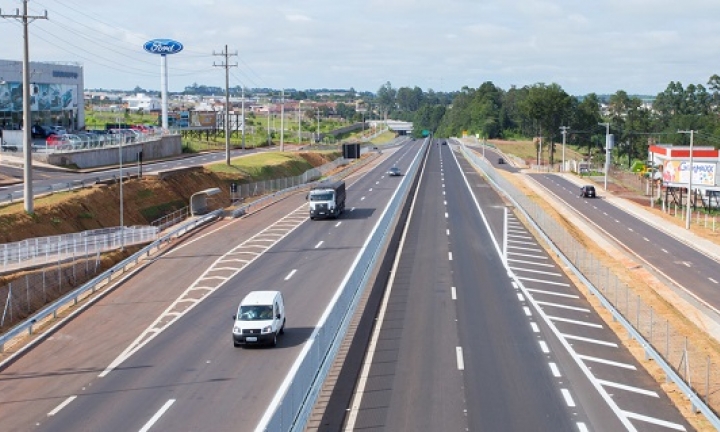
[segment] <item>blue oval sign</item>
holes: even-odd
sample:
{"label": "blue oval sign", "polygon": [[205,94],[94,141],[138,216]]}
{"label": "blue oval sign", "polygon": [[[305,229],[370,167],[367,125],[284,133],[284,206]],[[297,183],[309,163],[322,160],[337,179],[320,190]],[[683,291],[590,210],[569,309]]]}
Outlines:
{"label": "blue oval sign", "polygon": [[174,40],[168,39],[154,39],[147,42],[143,45],[145,51],[155,54],[167,55],[168,54],[174,54],[179,52],[183,50],[183,45],[179,42]]}

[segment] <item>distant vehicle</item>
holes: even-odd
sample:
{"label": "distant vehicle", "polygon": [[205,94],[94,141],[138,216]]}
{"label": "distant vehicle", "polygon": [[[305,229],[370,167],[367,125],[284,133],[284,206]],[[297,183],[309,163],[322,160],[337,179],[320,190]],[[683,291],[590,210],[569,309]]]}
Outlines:
{"label": "distant vehicle", "polygon": [[498,160],[498,164],[505,164],[505,160],[503,158],[499,158]]}
{"label": "distant vehicle", "polygon": [[31,128],[31,137],[34,138],[41,138],[45,139],[52,135],[56,133],[51,130],[51,129],[43,127],[44,126],[38,125],[33,125]]}
{"label": "distant vehicle", "polygon": [[59,135],[67,134],[68,133],[66,129],[62,126],[57,125],[55,126],[50,126],[49,128],[54,134]]}
{"label": "distant vehicle", "polygon": [[399,168],[395,166],[393,166],[387,171],[388,176],[401,176],[402,174]]}
{"label": "distant vehicle", "polygon": [[326,218],[330,217],[337,218],[343,212],[345,205],[346,193],[345,182],[341,180],[333,182],[323,182],[312,188],[309,192],[307,196],[309,204],[309,211],[311,220],[318,218]]}
{"label": "distant vehicle", "polygon": [[233,317],[234,321],[232,333],[233,343],[235,347],[247,344],[269,344],[276,347],[278,334],[283,334],[286,321],[282,294],[278,291],[252,291],[246,295],[239,305],[237,312]]}
{"label": "distant vehicle", "polygon": [[585,198],[595,198],[596,196],[596,192],[594,186],[590,185],[585,185],[581,187],[580,197]]}

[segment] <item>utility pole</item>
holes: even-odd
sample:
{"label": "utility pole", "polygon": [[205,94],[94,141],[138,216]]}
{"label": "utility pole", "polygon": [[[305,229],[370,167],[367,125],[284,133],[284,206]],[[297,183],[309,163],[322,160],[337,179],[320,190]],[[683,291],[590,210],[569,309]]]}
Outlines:
{"label": "utility pole", "polygon": [[36,16],[28,15],[28,0],[23,0],[23,13],[16,9],[15,14],[2,14],[2,10],[0,10],[0,18],[15,19],[21,22],[23,26],[23,136],[24,166],[23,174],[24,188],[24,211],[29,214],[34,214],[34,199],[32,183],[32,141],[31,134],[32,122],[31,117],[30,94],[29,50],[29,38],[28,25],[35,20],[40,19],[48,19],[47,10],[43,16]]}
{"label": "utility pole", "polygon": [[281,121],[280,142],[280,151],[283,152],[284,150],[284,102],[285,104],[284,95],[284,90],[285,89],[281,90]]}
{"label": "utility pole", "polygon": [[562,146],[562,161],[561,172],[565,172],[565,154],[566,140],[567,130],[570,128],[566,126],[562,126],[560,127],[563,139]]}
{"label": "utility pole", "polygon": [[319,143],[320,139],[320,112],[319,107],[316,108],[317,112],[317,132],[316,143]]}
{"label": "utility pole", "polygon": [[302,146],[302,137],[301,133],[302,125],[301,120],[302,122],[302,101],[299,101],[298,108],[298,145]]}
{"label": "utility pole", "polygon": [[241,136],[242,138],[241,145],[243,152],[245,149],[245,99],[244,84],[241,88],[241,111],[242,123]]}
{"label": "utility pole", "polygon": [[223,63],[216,64],[214,61],[213,66],[216,67],[221,67],[225,68],[226,99],[225,114],[225,133],[226,155],[226,164],[230,166],[230,108],[229,85],[229,67],[238,67],[237,63],[233,64],[229,64],[229,57],[238,55],[236,51],[234,54],[229,53],[227,45],[226,44],[223,52],[217,53],[213,52],[213,55],[217,56],[221,56],[225,59]]}
{"label": "utility pole", "polygon": [[688,171],[688,185],[687,206],[686,229],[690,230],[690,224],[692,216],[692,209],[691,205],[692,189],[693,163],[693,150],[694,136],[695,130],[683,131],[679,131],[677,133],[690,134],[689,164]]}
{"label": "utility pole", "polygon": [[604,180],[604,190],[607,191],[607,179],[610,165],[610,161],[612,145],[609,131],[610,123],[599,123],[600,126],[606,126],[606,137],[605,150],[606,154]]}

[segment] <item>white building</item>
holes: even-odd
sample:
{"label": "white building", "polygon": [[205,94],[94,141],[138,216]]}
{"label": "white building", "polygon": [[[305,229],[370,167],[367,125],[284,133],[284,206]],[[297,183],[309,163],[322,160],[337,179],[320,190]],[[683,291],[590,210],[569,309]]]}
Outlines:
{"label": "white building", "polygon": [[127,108],[131,111],[138,111],[142,110],[144,112],[158,111],[161,110],[161,103],[160,99],[153,97],[147,95],[143,93],[138,93],[134,96],[131,96],[124,98],[124,102],[127,104]]}

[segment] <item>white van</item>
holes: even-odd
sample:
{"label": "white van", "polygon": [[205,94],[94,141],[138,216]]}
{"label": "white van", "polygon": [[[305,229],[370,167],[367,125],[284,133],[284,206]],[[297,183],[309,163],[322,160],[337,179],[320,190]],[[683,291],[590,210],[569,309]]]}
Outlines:
{"label": "white van", "polygon": [[234,323],[232,333],[234,347],[246,344],[270,344],[274,347],[277,343],[277,335],[284,333],[285,319],[284,303],[282,295],[279,291],[252,291],[242,300],[235,315],[233,315]]}

